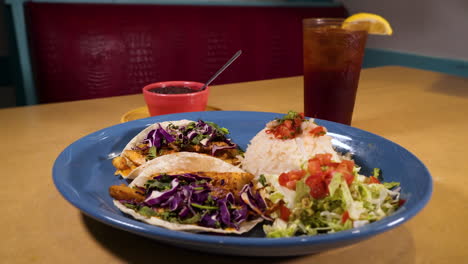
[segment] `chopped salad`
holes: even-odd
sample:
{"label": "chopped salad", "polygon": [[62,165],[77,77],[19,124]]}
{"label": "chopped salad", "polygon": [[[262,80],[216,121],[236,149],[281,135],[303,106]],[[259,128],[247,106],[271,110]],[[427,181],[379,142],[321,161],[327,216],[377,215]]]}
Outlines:
{"label": "chopped salad", "polygon": [[391,214],[403,204],[404,200],[400,199],[400,188],[398,182],[381,182],[380,169],[374,169],[374,175],[367,177],[358,173],[360,168],[356,166],[352,160],[335,161],[331,159],[331,154],[318,154],[303,164],[303,169],[286,172],[279,175],[261,175],[257,183],[259,188],[263,189],[264,196],[267,201],[274,209],[270,215],[275,221],[270,225],[264,225],[263,229],[268,237],[287,237],[299,235],[312,235],[330,233],[362,226],[381,219]]}

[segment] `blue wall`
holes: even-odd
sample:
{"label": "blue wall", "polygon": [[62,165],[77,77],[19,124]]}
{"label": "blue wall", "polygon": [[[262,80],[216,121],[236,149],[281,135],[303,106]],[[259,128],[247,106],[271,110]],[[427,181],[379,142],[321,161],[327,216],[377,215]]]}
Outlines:
{"label": "blue wall", "polygon": [[426,56],[416,54],[399,52],[389,50],[369,48],[366,50],[363,65],[364,68],[375,67],[390,65],[396,65],[434,71],[468,78],[468,61]]}

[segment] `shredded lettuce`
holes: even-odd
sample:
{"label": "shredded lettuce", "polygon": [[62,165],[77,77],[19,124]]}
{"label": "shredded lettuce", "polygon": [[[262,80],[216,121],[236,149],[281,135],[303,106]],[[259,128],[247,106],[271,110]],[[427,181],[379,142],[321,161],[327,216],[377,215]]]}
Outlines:
{"label": "shredded lettuce", "polygon": [[378,168],[374,168],[373,171],[373,177],[374,177],[380,181],[383,181],[383,178],[381,174],[381,170]]}
{"label": "shredded lettuce", "polygon": [[270,194],[269,198],[273,203],[277,203],[284,198],[284,195],[279,192],[275,192],[271,194]]}
{"label": "shredded lettuce", "polygon": [[400,186],[400,183],[398,182],[383,182],[385,183],[381,183],[383,184],[385,188],[389,189],[389,190],[394,188]]}
{"label": "shredded lettuce", "polygon": [[333,196],[335,192],[340,186],[343,180],[342,174],[340,173],[334,173],[331,181],[328,186],[328,188],[330,196]]}
{"label": "shredded lettuce", "polygon": [[342,196],[341,198],[344,203],[347,209],[351,207],[353,202],[354,202],[353,198],[346,182],[343,178],[340,185],[341,194]]}
{"label": "shredded lettuce", "polygon": [[264,225],[263,228],[265,233],[267,237],[271,238],[290,237],[294,236],[297,230],[297,225],[293,223],[289,224],[279,218],[274,221],[272,225]]}
{"label": "shredded lettuce", "polygon": [[310,189],[308,185],[305,182],[306,177],[304,177],[296,183],[296,192],[295,203],[297,203],[301,201],[304,197],[310,197]]}
{"label": "shredded lettuce", "polygon": [[359,220],[362,213],[363,214],[366,210],[363,205],[363,202],[359,201],[353,201],[348,209],[349,217],[354,220]]}

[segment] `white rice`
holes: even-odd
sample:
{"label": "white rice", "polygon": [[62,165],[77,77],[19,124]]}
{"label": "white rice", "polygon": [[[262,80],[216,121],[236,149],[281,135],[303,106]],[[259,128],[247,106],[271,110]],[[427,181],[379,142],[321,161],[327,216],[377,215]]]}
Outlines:
{"label": "white rice", "polygon": [[277,139],[271,134],[266,133],[267,127],[260,131],[250,142],[245,153],[245,156],[242,162],[242,168],[256,176],[263,174],[278,174],[292,170],[301,169],[301,165],[317,154],[324,153],[328,153],[332,154],[332,160],[341,161],[339,154],[332,147],[331,137],[327,135],[315,137],[309,133],[313,129],[318,126],[311,120],[302,123],[302,134],[293,139],[281,140],[283,139]]}

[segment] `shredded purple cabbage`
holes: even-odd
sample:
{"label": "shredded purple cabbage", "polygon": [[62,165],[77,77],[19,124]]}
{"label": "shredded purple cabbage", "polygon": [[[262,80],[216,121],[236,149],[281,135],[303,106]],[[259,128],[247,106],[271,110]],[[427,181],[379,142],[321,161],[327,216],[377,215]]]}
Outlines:
{"label": "shredded purple cabbage", "polygon": [[191,212],[190,208],[186,206],[187,207],[183,207],[180,211],[178,215],[180,216],[178,217],[184,218],[188,217]]}
{"label": "shredded purple cabbage", "polygon": [[172,187],[171,189],[163,192],[161,192],[154,190],[150,193],[150,196],[145,199],[145,203],[150,206],[157,205],[161,205],[161,203],[165,202],[173,196],[178,191],[177,188],[179,185],[179,180],[176,178],[174,178],[171,183]]}
{"label": "shredded purple cabbage", "polygon": [[232,222],[231,219],[231,213],[228,208],[229,207],[233,205],[234,205],[234,197],[232,193],[228,193],[224,198],[217,200],[217,204],[219,208],[220,215],[220,219],[223,224],[229,227],[234,227]]}
{"label": "shredded purple cabbage", "polygon": [[248,206],[244,204],[243,204],[236,209],[232,212],[232,216],[233,222],[240,224],[241,223],[247,219],[248,211],[249,213]]}
{"label": "shredded purple cabbage", "polygon": [[249,184],[244,185],[240,193],[241,200],[254,211],[260,215],[263,219],[271,221],[272,220],[271,218],[263,214],[263,213],[266,208],[266,203],[263,198],[258,192],[254,193],[253,190],[253,184],[251,183]]}
{"label": "shredded purple cabbage", "polygon": [[233,144],[235,145],[222,146],[214,145],[211,151],[211,155],[214,156],[216,152],[216,151],[224,149],[233,149],[237,148],[237,145]]}
{"label": "shredded purple cabbage", "polygon": [[148,206],[152,208],[163,208],[176,213],[180,220],[189,219],[197,214],[201,216],[196,224],[207,227],[220,228],[226,228],[230,227],[238,229],[241,223],[249,219],[249,215],[259,215],[257,211],[263,212],[267,206],[260,195],[252,190],[253,184],[246,184],[240,193],[249,198],[247,203],[241,199],[237,202],[232,192],[221,198],[213,197],[210,194],[214,188],[210,183],[211,178],[189,173],[175,175],[161,175],[154,178],[155,181],[163,180],[168,186],[170,182],[170,189],[166,189],[159,191],[153,187],[146,190],[147,196],[144,202],[140,203],[133,201],[120,201],[123,203],[140,206]]}
{"label": "shredded purple cabbage", "polygon": [[[216,125],[211,125],[201,120],[199,120],[184,126],[168,126],[165,130],[159,125],[159,127],[150,131],[142,143],[146,144],[148,148],[154,146],[158,149],[167,145],[172,142],[180,147],[187,145],[194,145],[199,144],[206,147],[209,143],[214,141],[221,142],[225,142],[228,146],[220,146],[214,145],[210,154],[214,156],[217,151],[225,149],[233,149],[238,148],[237,144],[233,143],[230,139],[226,137],[227,130],[223,131],[216,128]],[[140,147],[134,147],[138,149],[145,150]]]}
{"label": "shredded purple cabbage", "polygon": [[205,213],[202,218],[199,224],[203,226],[208,227],[214,228],[218,227],[219,223],[219,213],[216,211],[215,211],[211,213]]}
{"label": "shredded purple cabbage", "polygon": [[144,143],[148,144],[149,147],[156,146],[154,147],[159,148],[168,144],[175,141],[175,138],[164,129],[162,128],[160,124],[158,124],[159,128],[150,131],[146,137],[144,141]]}
{"label": "shredded purple cabbage", "polygon": [[203,187],[204,189],[201,190],[197,189],[193,191],[191,197],[191,201],[192,203],[203,204],[208,198],[210,192],[210,188],[207,186],[198,186],[194,188],[199,188]]}

